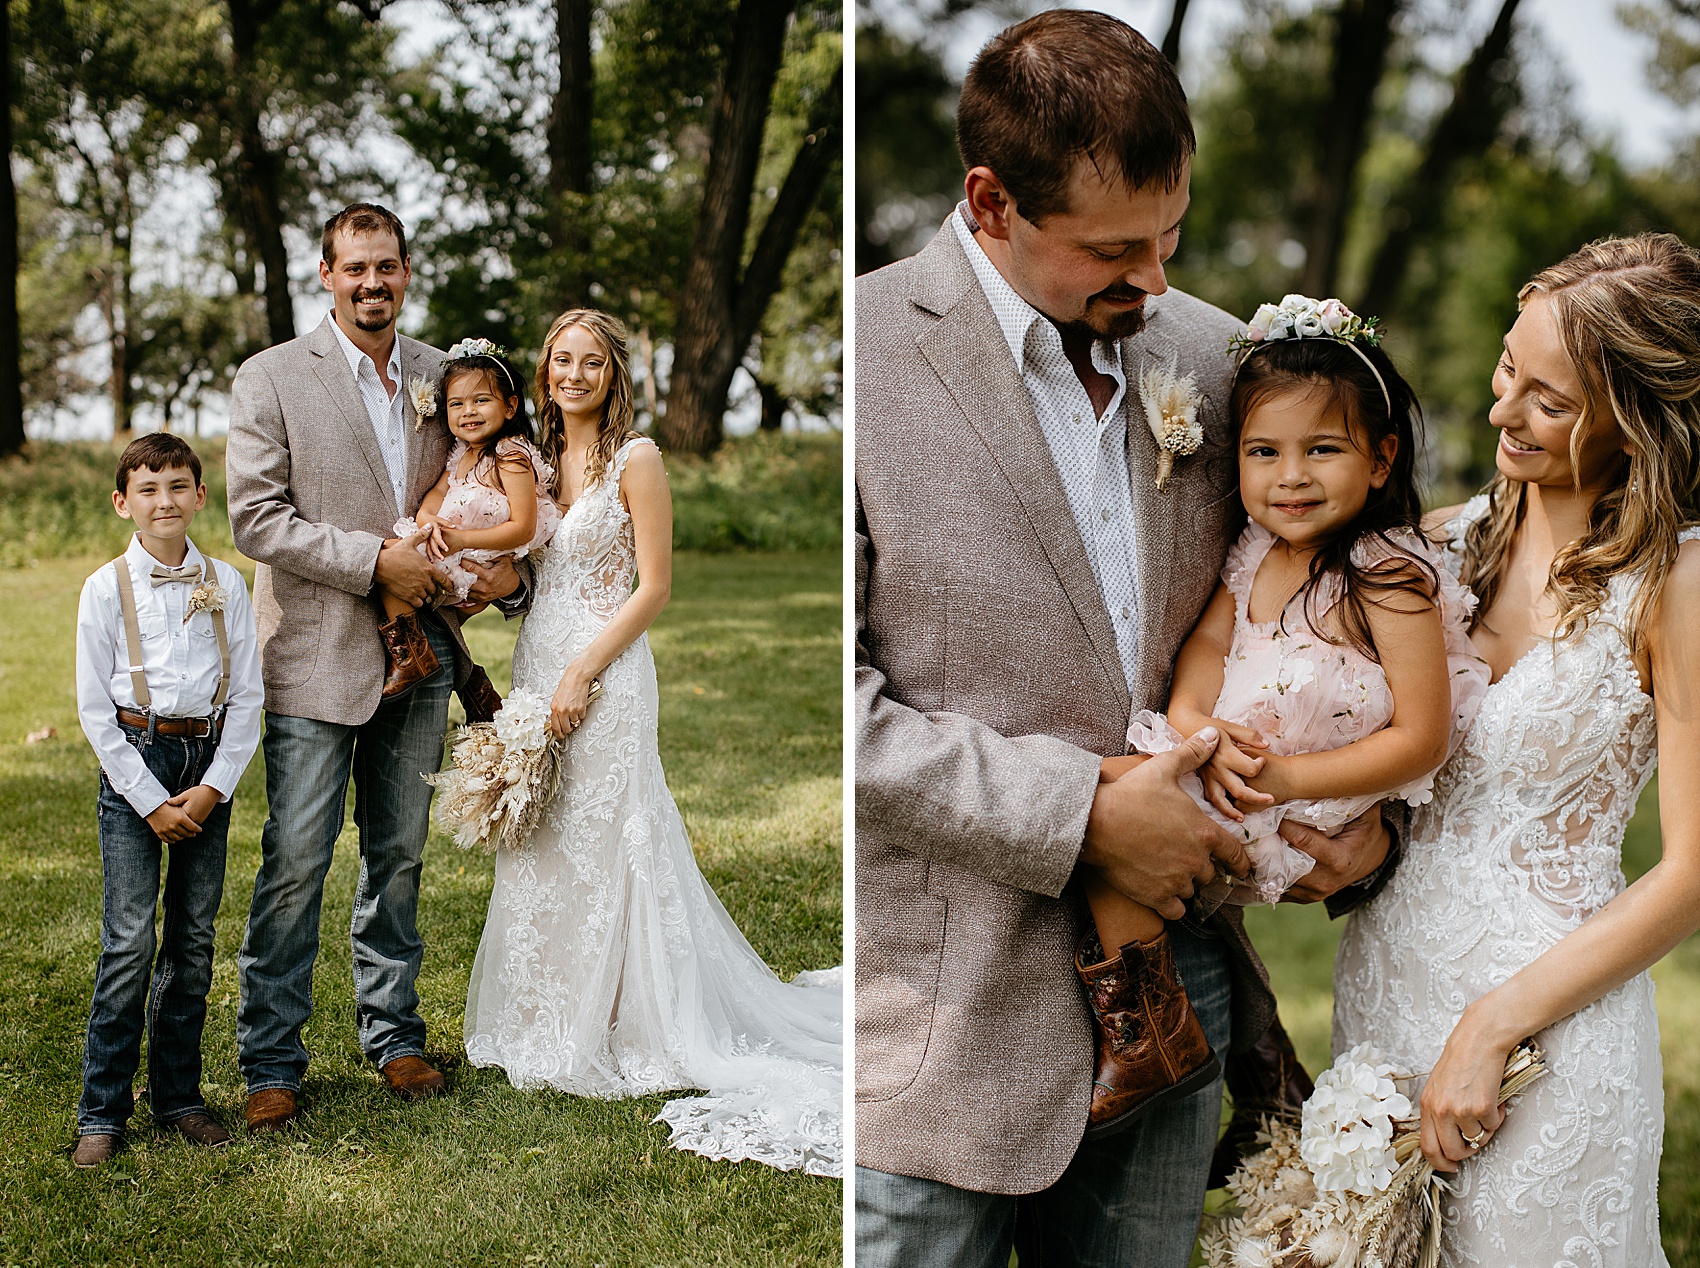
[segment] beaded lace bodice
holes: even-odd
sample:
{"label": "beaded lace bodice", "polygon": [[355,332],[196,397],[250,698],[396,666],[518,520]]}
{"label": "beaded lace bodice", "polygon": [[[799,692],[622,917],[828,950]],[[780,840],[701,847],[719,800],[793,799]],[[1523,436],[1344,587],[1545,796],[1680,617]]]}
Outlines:
{"label": "beaded lace bodice", "polygon": [[[1489,688],[1464,742],[1436,778],[1433,800],[1413,811],[1402,861],[1385,891],[1350,920],[1335,963],[1335,1052],[1367,1040],[1413,1073],[1431,1069],[1465,1006],[1513,976],[1622,891],[1621,850],[1625,829],[1656,762],[1656,719],[1622,630],[1640,578],[1614,577],[1604,606],[1582,631],[1560,642],[1540,641]],[[1450,1266],[1664,1265],[1658,1239],[1657,1175],[1664,1106],[1651,978],[1642,973],[1541,1034],[1553,1074],[1514,1104],[1489,1148],[1462,1167],[1449,1200],[1442,1263]],[[1464,528],[1485,510],[1486,498],[1476,498],[1449,527],[1448,567],[1457,569]]]}
{"label": "beaded lace bodice", "polygon": [[[822,970],[782,983],[752,949],[701,875],[661,768],[657,746],[658,691],[647,635],[639,635],[601,674],[603,689],[567,745],[563,784],[529,845],[497,855],[494,891],[469,990],[464,1029],[469,1060],[502,1067],[516,1087],[545,1087],[607,1099],[702,1087],[709,1095],[674,1099],[660,1111],[675,1145],[717,1158],[753,1159],[781,1168],[842,1175],[842,990],[839,970]],[[628,458],[647,439],[633,439],[619,450],[606,476],[576,498],[535,570],[533,602],[514,651],[514,685],[550,696],[568,664],[590,644],[630,597],[636,573],[635,536],[618,488]]]}

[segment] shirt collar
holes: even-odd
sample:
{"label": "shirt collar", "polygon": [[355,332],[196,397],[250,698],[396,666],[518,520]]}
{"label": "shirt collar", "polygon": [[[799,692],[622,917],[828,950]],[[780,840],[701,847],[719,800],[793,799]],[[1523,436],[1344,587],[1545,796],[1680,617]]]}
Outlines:
{"label": "shirt collar", "polygon": [[[375,374],[376,367],[369,355],[355,345],[341,329],[333,313],[327,320],[337,339],[353,376],[358,380],[362,361],[373,365]],[[400,338],[399,331],[393,341],[387,367],[391,380],[399,384],[401,375],[400,352]]]}
{"label": "shirt collar", "polygon": [[[1060,340],[1048,318],[1023,299],[988,257],[974,235],[977,225],[965,200],[959,203],[951,222],[971,266],[994,312],[1018,369],[1024,370],[1026,365],[1026,342],[1035,322],[1043,322],[1048,331]],[[1121,352],[1119,342],[1106,339],[1094,339],[1091,346],[1092,361],[1098,370],[1121,379]]]}
{"label": "shirt collar", "polygon": [[1043,320],[1043,316],[1019,295],[990,260],[975,237],[968,204],[964,201],[959,204],[951,222],[971,266],[992,308],[1018,369],[1024,367],[1026,335],[1034,321]]}
{"label": "shirt collar", "polygon": [[[147,551],[140,541],[139,533],[134,532],[124,554],[134,576],[148,577],[156,566],[165,566]],[[211,569],[192,541],[186,538],[187,551],[182,567],[201,565],[204,579],[212,580]]]}

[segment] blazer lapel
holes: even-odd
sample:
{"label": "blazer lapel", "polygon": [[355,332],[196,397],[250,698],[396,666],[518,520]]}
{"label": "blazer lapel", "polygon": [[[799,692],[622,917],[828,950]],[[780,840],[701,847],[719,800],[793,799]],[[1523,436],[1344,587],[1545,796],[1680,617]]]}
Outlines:
{"label": "blazer lapel", "polygon": [[[315,358],[315,372],[321,383],[337,405],[358,449],[363,455],[376,483],[389,503],[394,504],[394,491],[373,426],[340,344],[330,326],[331,319],[328,315],[324,322],[308,336],[309,350]],[[403,512],[396,508],[397,518]]]}
{"label": "blazer lapel", "polygon": [[[915,300],[941,317],[917,345],[980,437],[1023,506],[1042,547],[1094,649],[1107,678],[1124,699],[1130,698],[1111,623],[1048,445],[1041,430],[1028,391],[1012,359],[997,319],[977,282],[949,224],[928,249],[949,249],[966,280],[965,287],[952,284],[962,279],[948,277]],[[956,301],[943,311],[928,308],[953,293]]]}
{"label": "blazer lapel", "polygon": [[1173,479],[1165,491],[1157,491],[1156,478],[1159,451],[1137,389],[1141,372],[1153,364],[1165,365],[1176,352],[1165,331],[1160,310],[1151,312],[1144,332],[1122,342],[1122,359],[1127,382],[1127,455],[1132,498],[1136,519],[1136,572],[1139,591],[1138,676],[1142,682],[1165,682],[1171,666],[1158,663],[1176,545],[1182,490]]}

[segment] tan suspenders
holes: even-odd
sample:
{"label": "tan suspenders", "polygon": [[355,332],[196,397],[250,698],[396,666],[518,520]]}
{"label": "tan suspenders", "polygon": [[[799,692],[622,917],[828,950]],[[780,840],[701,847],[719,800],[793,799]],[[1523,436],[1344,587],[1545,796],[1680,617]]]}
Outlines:
{"label": "tan suspenders", "polygon": [[[126,557],[120,556],[113,564],[117,580],[129,660],[129,671],[138,707],[145,711],[150,711],[150,699],[145,678],[138,617],[131,576]],[[219,682],[211,707],[216,712],[224,704],[229,688],[231,662],[227,630],[222,610],[214,609],[210,614],[220,655],[221,668]],[[205,580],[215,580],[209,563]]]}

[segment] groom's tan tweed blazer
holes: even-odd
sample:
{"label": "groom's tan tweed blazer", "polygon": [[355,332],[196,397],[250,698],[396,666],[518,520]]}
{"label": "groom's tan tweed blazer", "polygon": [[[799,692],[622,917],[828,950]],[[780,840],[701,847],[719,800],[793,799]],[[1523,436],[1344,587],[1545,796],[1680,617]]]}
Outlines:
{"label": "groom's tan tweed blazer", "polygon": [[[370,593],[378,551],[399,517],[411,514],[441,476],[451,444],[441,408],[418,427],[410,385],[424,378],[440,400],[443,352],[399,334],[407,466],[407,505],[397,507],[381,449],[360,393],[327,317],[313,332],[248,358],[234,376],[227,458],[228,505],[233,539],[238,550],[258,563],[254,593],[267,711],[346,725],[362,725],[378,707],[386,667],[377,627],[382,617]],[[458,622],[450,615],[445,623],[459,643]]]}
{"label": "groom's tan tweed blazer", "polygon": [[[1094,1052],[1088,1011],[1071,964],[1082,913],[1065,889],[1077,860],[1102,755],[1123,754],[1130,707],[1164,707],[1174,657],[1209,597],[1241,515],[1224,412],[1232,368],[1225,346],[1239,325],[1225,313],[1177,291],[1147,301],[1147,329],[1121,346],[1130,385],[1128,452],[1137,525],[1140,613],[1137,699],[1131,699],[1115,638],[1051,454],[1002,331],[949,224],[920,253],[857,282],[855,441],[857,516],[856,955],[857,1163],[991,1193],[1032,1193],[1056,1181],[1077,1149],[1086,1124]],[[1175,358],[1204,391],[1205,447],[1178,462],[1166,492],[1155,490],[1157,451],[1135,393],[1141,367]],[[1265,975],[1236,920],[1215,926],[1230,945],[1238,1041],[1253,1042],[1274,1013]]]}

